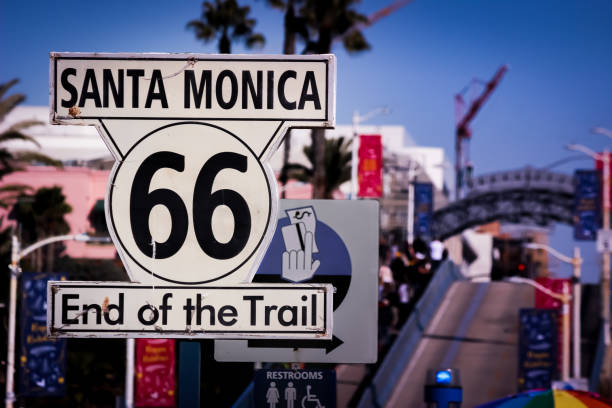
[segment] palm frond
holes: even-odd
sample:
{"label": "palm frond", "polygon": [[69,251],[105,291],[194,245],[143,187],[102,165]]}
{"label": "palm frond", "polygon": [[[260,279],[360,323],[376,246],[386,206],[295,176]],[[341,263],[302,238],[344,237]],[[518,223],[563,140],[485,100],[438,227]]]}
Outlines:
{"label": "palm frond", "polygon": [[1,133],[0,134],[0,143],[9,141],[14,140],[20,140],[30,142],[34,144],[38,147],[40,147],[39,142],[32,137],[15,130],[10,129],[6,131]]}
{"label": "palm frond", "polygon": [[258,33],[256,33],[249,36],[246,40],[246,46],[249,48],[260,48],[264,46],[266,41],[265,42],[265,38],[262,34]]}
{"label": "palm frond", "polygon": [[32,151],[23,151],[21,152],[14,153],[14,157],[17,161],[25,163],[29,163],[34,162],[56,167],[63,168],[63,165],[61,161],[52,158],[48,156],[38,152]]}
{"label": "palm frond", "polygon": [[45,122],[40,121],[36,120],[24,120],[19,122],[18,122],[10,126],[9,130],[14,131],[20,131],[27,128],[34,126],[43,125],[45,125]]}
{"label": "palm frond", "polygon": [[270,7],[278,9],[283,10],[287,7],[287,4],[282,0],[267,0],[266,2]]}
{"label": "palm frond", "polygon": [[286,174],[288,179],[295,179],[299,181],[306,182],[310,182],[313,175],[312,169],[305,166],[301,164],[295,163],[288,163],[285,167]]}
{"label": "palm frond", "polygon": [[19,192],[21,193],[32,190],[32,187],[24,184],[7,184],[0,187],[0,193],[15,192]]}
{"label": "palm frond", "polygon": [[196,38],[203,40],[206,42],[211,41],[215,39],[217,33],[214,27],[208,24],[206,24],[201,21],[197,20],[193,20],[188,23],[187,26],[188,29],[193,29],[195,33]]}
{"label": "palm frond", "polygon": [[4,119],[8,113],[20,103],[25,100],[25,95],[21,94],[13,94],[0,101],[0,121],[4,120]]}
{"label": "palm frond", "polygon": [[9,89],[20,81],[16,78],[4,83],[0,84],[0,100],[8,90]]}
{"label": "palm frond", "polygon": [[365,38],[362,32],[357,30],[353,30],[343,37],[343,44],[345,49],[350,53],[355,53],[365,51],[370,49],[371,47]]}

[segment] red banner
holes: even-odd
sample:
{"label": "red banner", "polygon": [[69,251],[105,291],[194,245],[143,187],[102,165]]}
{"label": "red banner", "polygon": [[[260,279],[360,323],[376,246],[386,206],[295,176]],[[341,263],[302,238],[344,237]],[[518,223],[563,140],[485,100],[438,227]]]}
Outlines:
{"label": "red banner", "polygon": [[382,197],[382,167],[383,163],[381,135],[360,135],[360,144],[358,152],[359,163],[358,168],[358,180],[359,188],[358,197]]}
{"label": "red banner", "polygon": [[[538,290],[535,290],[535,307],[541,309],[554,309],[558,311],[557,331],[558,337],[557,358],[558,368],[558,372],[561,373],[562,367],[563,327],[562,322],[562,303],[560,300],[554,299],[548,295]],[[568,279],[561,279],[544,277],[536,278],[536,282],[555,293],[560,294],[564,294],[564,286],[567,286],[567,293],[571,293],[571,281]],[[570,308],[570,319],[571,321],[572,311]],[[570,323],[570,331],[572,326]]]}
{"label": "red banner", "polygon": [[175,395],[176,391],[175,370],[175,340],[171,339],[136,339],[136,391],[134,401],[136,407],[175,407]]}
{"label": "red banner", "polygon": [[[596,170],[600,172],[602,174],[601,179],[600,178],[602,184],[601,193],[601,207],[602,211],[601,214],[603,214],[603,204],[604,206],[603,199],[604,201],[603,194],[603,185],[604,181],[603,176],[603,160],[595,160],[595,164]],[[610,183],[609,189],[610,193],[609,198],[610,196],[610,200],[612,200],[612,183]],[[612,160],[609,161],[610,176],[612,177]],[[603,157],[603,152],[599,153],[599,157]],[[610,158],[612,159],[612,154],[608,153]]]}

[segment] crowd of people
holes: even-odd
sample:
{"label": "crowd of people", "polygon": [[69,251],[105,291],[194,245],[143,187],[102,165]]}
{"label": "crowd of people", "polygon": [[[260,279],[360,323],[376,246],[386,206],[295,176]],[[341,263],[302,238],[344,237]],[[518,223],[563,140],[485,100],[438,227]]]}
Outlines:
{"label": "crowd of people", "polygon": [[434,239],[429,243],[417,237],[412,244],[405,243],[400,247],[396,245],[391,246],[383,242],[379,246],[379,258],[380,263],[379,274],[379,348],[382,349],[389,345],[392,339],[408,318],[429,283],[439,264],[447,257],[448,253],[441,241]]}

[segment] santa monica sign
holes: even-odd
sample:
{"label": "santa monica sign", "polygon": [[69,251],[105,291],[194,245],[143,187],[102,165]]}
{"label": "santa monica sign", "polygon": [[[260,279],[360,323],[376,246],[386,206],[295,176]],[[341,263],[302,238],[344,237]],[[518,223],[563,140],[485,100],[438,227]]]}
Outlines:
{"label": "santa monica sign", "polygon": [[[333,55],[305,56],[220,56],[185,54],[103,54],[51,53],[51,123],[95,125],[116,161],[109,178],[105,203],[106,219],[112,239],[132,281],[150,285],[225,285],[251,282],[275,230],[278,208],[276,181],[268,161],[290,127],[332,127],[335,123],[335,59]],[[325,291],[327,302],[333,298],[328,286],[322,285],[318,289]],[[54,302],[59,316],[62,306],[71,303]],[[138,290],[128,295],[139,297],[146,291]],[[75,323],[63,324],[62,330],[69,330]],[[317,324],[317,331],[325,325],[322,318]],[[287,304],[299,305],[302,294],[296,300]],[[242,302],[241,297],[231,300],[236,303]]]}

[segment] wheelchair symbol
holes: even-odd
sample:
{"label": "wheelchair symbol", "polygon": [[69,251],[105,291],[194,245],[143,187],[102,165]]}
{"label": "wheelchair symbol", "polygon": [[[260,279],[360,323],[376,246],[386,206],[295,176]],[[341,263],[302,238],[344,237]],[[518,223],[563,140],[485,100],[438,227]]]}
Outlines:
{"label": "wheelchair symbol", "polygon": [[308,404],[309,407],[316,408],[325,408],[320,402],[318,398],[316,398],[316,394],[312,394],[310,393],[311,385],[307,385],[306,388],[307,391],[307,395],[302,398],[301,403],[302,408],[306,408],[308,407],[304,404],[307,402],[311,402],[315,404],[316,405],[310,404]]}

